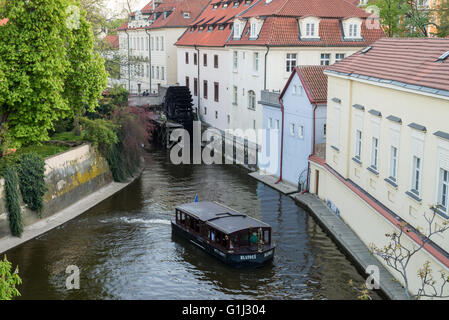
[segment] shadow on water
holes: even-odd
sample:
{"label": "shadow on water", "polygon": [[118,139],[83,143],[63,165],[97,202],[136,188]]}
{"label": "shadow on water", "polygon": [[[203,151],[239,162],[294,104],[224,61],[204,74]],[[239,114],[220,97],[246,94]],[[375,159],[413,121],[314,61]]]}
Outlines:
{"label": "shadow on water", "polygon": [[[154,150],[148,156],[142,176],[126,188],[75,219],[52,231],[7,252],[8,259],[19,266],[23,284],[19,289],[23,299],[355,299],[358,295],[347,285],[350,279],[360,286],[364,279],[311,217],[289,198],[249,177],[246,170],[236,166],[226,165],[174,165],[169,162],[168,153],[164,150]],[[217,201],[268,223],[273,227],[273,239],[277,246],[273,262],[260,268],[252,269],[238,269],[229,267],[182,239],[172,236],[170,223],[175,205],[193,201],[196,193],[200,200]],[[80,290],[69,290],[65,288],[66,267],[74,264],[80,268]]]}

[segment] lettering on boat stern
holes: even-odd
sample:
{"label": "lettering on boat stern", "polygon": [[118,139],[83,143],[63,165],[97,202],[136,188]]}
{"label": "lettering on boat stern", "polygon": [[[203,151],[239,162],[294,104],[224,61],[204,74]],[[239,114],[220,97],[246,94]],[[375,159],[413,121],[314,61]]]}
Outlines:
{"label": "lettering on boat stern", "polygon": [[240,260],[252,260],[256,259],[256,254],[252,254],[254,255],[242,255],[240,256]]}
{"label": "lettering on boat stern", "polygon": [[271,250],[267,252],[264,254],[264,257],[267,257],[273,254],[273,250]]}

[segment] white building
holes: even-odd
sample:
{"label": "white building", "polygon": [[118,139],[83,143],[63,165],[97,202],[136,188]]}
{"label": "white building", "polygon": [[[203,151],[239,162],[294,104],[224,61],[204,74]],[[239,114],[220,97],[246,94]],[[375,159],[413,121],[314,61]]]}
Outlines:
{"label": "white building", "polygon": [[132,94],[138,94],[144,91],[157,92],[159,85],[171,85],[177,83],[177,51],[173,45],[186,29],[189,24],[196,18],[208,0],[171,0],[167,1],[153,0],[142,9],[131,14],[128,22],[118,28],[121,63],[121,75],[122,83]]}
{"label": "white building", "polygon": [[[295,65],[329,65],[348,56],[384,36],[384,32],[379,28],[367,28],[365,23],[369,14],[354,4],[339,0],[237,0],[211,2],[176,44],[178,48],[178,81],[184,85],[188,79],[191,90],[195,93],[194,86],[198,82],[199,95],[194,95],[194,103],[198,107],[201,120],[207,124],[223,131],[227,129],[262,129],[262,108],[259,103],[261,90],[281,91]],[[198,55],[198,65],[186,60],[185,55]],[[213,57],[218,56],[219,62],[218,68],[214,68]],[[206,67],[203,63],[204,54],[209,60]],[[218,88],[219,96],[217,100],[214,94]]]}

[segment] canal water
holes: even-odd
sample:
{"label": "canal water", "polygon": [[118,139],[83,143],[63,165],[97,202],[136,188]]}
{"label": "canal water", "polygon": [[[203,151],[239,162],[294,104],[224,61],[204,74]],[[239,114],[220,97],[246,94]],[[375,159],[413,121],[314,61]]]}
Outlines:
{"label": "canal water", "polygon": [[[296,205],[292,199],[249,177],[246,170],[233,165],[171,165],[166,150],[154,150],[147,155],[145,170],[141,177],[122,191],[66,224],[7,252],[7,258],[19,267],[23,283],[19,288],[21,299],[357,299],[357,294],[347,285],[351,278],[357,286],[365,281],[332,241],[306,212]],[[277,246],[273,263],[257,269],[235,269],[228,267],[182,239],[172,236],[170,223],[175,205],[193,201],[196,193],[200,200],[218,201],[270,224],[273,228],[273,239]],[[66,290],[66,267],[74,264],[80,268],[80,290]],[[373,298],[380,298],[374,293]]]}

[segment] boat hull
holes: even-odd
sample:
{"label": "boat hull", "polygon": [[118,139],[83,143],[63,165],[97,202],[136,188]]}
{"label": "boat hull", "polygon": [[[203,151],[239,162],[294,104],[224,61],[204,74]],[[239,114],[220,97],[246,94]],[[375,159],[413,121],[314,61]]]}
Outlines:
{"label": "boat hull", "polygon": [[210,244],[202,238],[194,234],[190,233],[172,221],[171,223],[172,227],[172,233],[187,240],[197,247],[218,259],[224,263],[233,266],[260,266],[272,261],[274,256],[275,247],[273,245],[268,249],[261,252],[253,251],[255,252],[229,252],[223,251]]}

